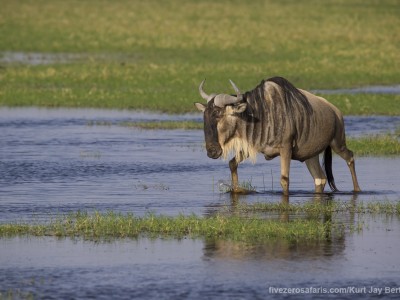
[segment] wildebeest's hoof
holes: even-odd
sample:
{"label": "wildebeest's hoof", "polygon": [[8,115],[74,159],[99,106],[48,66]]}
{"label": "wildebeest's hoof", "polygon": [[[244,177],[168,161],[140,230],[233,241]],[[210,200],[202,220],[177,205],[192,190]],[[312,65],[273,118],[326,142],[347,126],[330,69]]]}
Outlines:
{"label": "wildebeest's hoof", "polygon": [[246,189],[239,187],[235,188],[234,187],[231,191],[232,194],[239,194],[244,195],[248,194],[257,193],[253,190]]}

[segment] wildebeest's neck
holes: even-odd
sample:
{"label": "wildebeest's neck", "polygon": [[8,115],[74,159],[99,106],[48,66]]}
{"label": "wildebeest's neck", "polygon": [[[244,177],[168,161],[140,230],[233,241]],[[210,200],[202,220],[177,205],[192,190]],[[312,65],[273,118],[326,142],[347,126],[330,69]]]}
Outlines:
{"label": "wildebeest's neck", "polygon": [[280,77],[275,77],[263,81],[254,89],[245,93],[242,100],[247,102],[247,106],[246,111],[242,113],[235,127],[235,138],[228,140],[224,148],[225,155],[228,149],[238,153],[242,152],[247,157],[255,158],[255,153],[271,147],[281,147],[283,143],[290,143],[308,139],[313,112],[313,109],[306,96],[285,79]]}
{"label": "wildebeest's neck", "polygon": [[246,139],[250,144],[258,148],[263,143],[268,142],[268,137],[275,135],[277,129],[274,115],[271,112],[271,104],[266,99],[264,84],[266,83],[264,79],[256,88],[244,94],[244,98],[247,103],[247,110],[242,115],[243,126],[241,128],[246,129],[241,132],[241,137]]}

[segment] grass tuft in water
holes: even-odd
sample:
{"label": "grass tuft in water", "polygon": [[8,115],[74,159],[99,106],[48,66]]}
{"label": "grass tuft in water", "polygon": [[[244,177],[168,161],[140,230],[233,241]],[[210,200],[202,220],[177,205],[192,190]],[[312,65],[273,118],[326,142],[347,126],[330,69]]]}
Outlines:
{"label": "grass tuft in water", "polygon": [[[247,193],[252,193],[256,192],[257,187],[252,185],[252,181],[251,179],[247,181],[240,182],[238,188],[246,192]],[[219,185],[219,191],[222,193],[229,193],[233,192],[233,187],[232,185],[221,182]]]}
{"label": "grass tuft in water", "polygon": [[27,299],[25,300],[31,299],[35,299],[35,295],[31,292],[24,291],[20,289],[18,289],[14,290],[10,289],[11,290],[3,291],[0,290],[0,300],[4,300],[21,299]]}

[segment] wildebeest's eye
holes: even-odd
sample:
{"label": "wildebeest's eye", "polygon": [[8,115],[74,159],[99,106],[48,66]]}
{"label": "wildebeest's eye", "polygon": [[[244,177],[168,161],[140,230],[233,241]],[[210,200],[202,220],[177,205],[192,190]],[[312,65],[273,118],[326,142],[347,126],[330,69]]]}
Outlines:
{"label": "wildebeest's eye", "polygon": [[212,115],[214,118],[218,118],[222,117],[223,113],[224,112],[220,109],[214,109],[212,113]]}

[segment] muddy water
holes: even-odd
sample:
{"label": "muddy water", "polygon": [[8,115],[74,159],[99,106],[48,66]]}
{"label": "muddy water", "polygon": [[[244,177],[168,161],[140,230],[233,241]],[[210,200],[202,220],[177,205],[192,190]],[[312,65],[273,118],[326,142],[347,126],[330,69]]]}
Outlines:
{"label": "muddy water", "polygon": [[[380,216],[362,218],[366,229],[360,234],[346,235],[344,239],[294,245],[279,241],[262,245],[245,245],[231,242],[202,240],[121,240],[108,243],[98,243],[47,238],[17,238],[0,240],[0,292],[11,291],[19,297],[31,294],[41,298],[91,298],[99,296],[125,298],[264,298],[274,292],[269,287],[296,287],[349,288],[349,293],[341,293],[342,297],[366,297],[371,286],[377,288],[396,287],[400,281],[399,252],[400,218]],[[225,161],[208,159],[203,148],[203,133],[199,131],[150,131],[116,126],[89,126],[94,123],[117,124],[123,121],[184,119],[201,120],[199,115],[173,116],[122,111],[84,110],[3,109],[0,114],[0,222],[26,221],[30,222],[45,221],[57,214],[80,210],[132,212],[139,215],[149,212],[172,215],[182,213],[211,214],[232,206],[230,194],[220,192],[220,187],[229,182],[229,170]],[[323,196],[333,200],[364,202],[400,199],[398,180],[400,162],[399,158],[358,158],[356,167],[363,192],[355,197],[351,192],[351,179],[345,162],[335,156],[333,166],[337,185],[343,192]],[[259,157],[257,164],[244,163],[239,168],[240,181],[250,181],[259,193],[240,197],[235,200],[249,203],[281,200],[279,181],[279,159],[268,162]],[[348,117],[346,121],[348,135],[393,131],[400,122],[400,117]],[[293,162],[291,170],[291,202],[313,201],[313,182],[304,164]],[[342,222],[354,224],[360,216],[344,215]],[[327,297],[323,293],[306,296]],[[399,294],[385,294],[397,298]]]}

